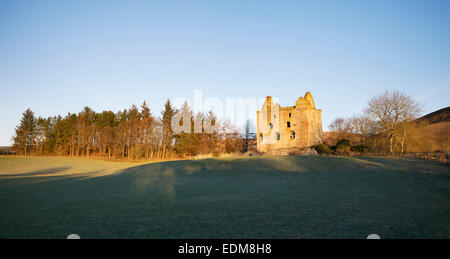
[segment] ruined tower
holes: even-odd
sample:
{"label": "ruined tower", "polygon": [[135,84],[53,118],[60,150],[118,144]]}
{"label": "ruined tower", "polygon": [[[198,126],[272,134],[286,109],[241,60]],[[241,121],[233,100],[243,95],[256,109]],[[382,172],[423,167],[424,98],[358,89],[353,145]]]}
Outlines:
{"label": "ruined tower", "polygon": [[300,97],[294,106],[286,107],[281,107],[278,103],[274,104],[271,96],[266,97],[265,103],[260,111],[257,111],[257,150],[261,152],[265,152],[277,149],[290,149],[310,147],[321,143],[322,129],[321,110],[316,109],[314,101],[310,92],[307,92],[304,97]]}

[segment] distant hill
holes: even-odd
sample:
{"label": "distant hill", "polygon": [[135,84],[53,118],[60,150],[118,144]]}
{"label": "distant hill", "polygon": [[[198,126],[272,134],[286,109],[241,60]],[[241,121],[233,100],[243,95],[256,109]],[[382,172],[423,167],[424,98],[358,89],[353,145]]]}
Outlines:
{"label": "distant hill", "polygon": [[441,151],[448,152],[450,147],[450,106],[431,113],[430,113],[419,118],[408,124],[410,125],[409,129],[411,137],[409,151],[414,152],[432,152]]}
{"label": "distant hill", "polygon": [[415,120],[416,122],[421,123],[425,123],[430,124],[442,122],[449,122],[450,120],[450,106],[445,108],[444,108],[434,112],[430,113],[419,118]]}

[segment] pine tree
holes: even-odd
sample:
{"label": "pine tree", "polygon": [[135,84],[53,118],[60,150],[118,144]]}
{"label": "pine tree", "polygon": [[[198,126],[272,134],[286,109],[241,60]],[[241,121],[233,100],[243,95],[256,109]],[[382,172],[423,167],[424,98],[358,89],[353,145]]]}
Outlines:
{"label": "pine tree", "polygon": [[216,116],[213,111],[210,111],[207,115],[203,126],[205,130],[207,138],[207,143],[210,153],[214,154],[217,153],[217,143],[219,140],[219,133],[218,135],[219,127],[219,123]]}
{"label": "pine tree", "polygon": [[88,106],[84,107],[82,112],[79,113],[77,123],[78,137],[79,135],[78,142],[78,149],[77,154],[85,153],[86,157],[90,155],[91,148],[93,145],[93,127],[96,115],[96,113]]}
{"label": "pine tree", "polygon": [[[180,112],[182,120],[180,121],[180,125],[183,129],[183,131],[175,135],[176,141],[175,145],[175,149],[178,154],[183,157],[187,155],[190,156],[194,156],[198,154],[199,150],[199,135],[194,133],[194,118],[193,113],[186,100],[179,111]],[[184,121],[188,119],[190,121]]]}
{"label": "pine tree", "polygon": [[162,110],[162,127],[163,135],[162,133],[163,138],[162,143],[163,141],[163,157],[166,157],[166,155],[169,150],[173,137],[173,132],[171,126],[172,119],[176,111],[173,108],[171,104],[169,98],[165,104],[165,108],[163,112]]}
{"label": "pine tree", "polygon": [[21,153],[25,155],[29,154],[31,150],[35,140],[36,120],[32,111],[28,108],[23,114],[20,123],[15,130],[15,135],[13,138],[14,144],[13,146],[17,153]]}
{"label": "pine tree", "polygon": [[139,145],[140,155],[146,158],[148,158],[154,154],[156,148],[159,154],[160,151],[158,146],[155,147],[151,145],[151,144],[150,140],[152,136],[153,122],[154,120],[151,114],[151,113],[150,109],[145,101],[144,101],[142,105],[141,106],[141,119],[139,127],[140,133]]}
{"label": "pine tree", "polygon": [[141,115],[138,109],[135,105],[131,105],[133,106],[128,110],[128,114],[127,119],[128,119],[127,128],[128,128],[127,151],[128,159],[133,159],[136,155],[134,151],[135,151],[135,146],[136,146],[139,135],[138,128],[139,130],[139,123],[141,116]]}
{"label": "pine tree", "polygon": [[108,157],[111,157],[113,142],[114,144],[114,130],[116,123],[116,115],[111,111],[104,111],[98,114],[95,120],[95,128],[97,140],[97,148],[101,156],[102,156],[108,153]]}

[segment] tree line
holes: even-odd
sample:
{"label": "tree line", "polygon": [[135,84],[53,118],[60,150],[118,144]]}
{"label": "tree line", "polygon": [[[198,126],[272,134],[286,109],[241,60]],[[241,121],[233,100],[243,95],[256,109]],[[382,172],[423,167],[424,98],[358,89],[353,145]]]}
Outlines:
{"label": "tree line", "polygon": [[[217,156],[225,153],[246,152],[254,149],[256,144],[255,125],[248,119],[241,130],[228,121],[219,121],[213,112],[194,114],[186,101],[178,110],[167,100],[160,117],[153,116],[145,101],[139,108],[133,104],[131,108],[118,112],[106,111],[98,113],[87,107],[77,114],[67,114],[64,118],[60,115],[46,118],[38,117],[29,109],[25,110],[13,137],[13,149],[16,154],[24,155],[92,156],[135,160],[136,159],[173,158],[209,154]],[[337,153],[357,152],[390,153],[402,153],[414,150],[423,150],[426,140],[420,138],[419,127],[413,121],[420,115],[421,105],[411,97],[397,91],[387,91],[371,99],[361,114],[346,118],[342,117],[337,118],[329,125],[329,129],[334,132],[334,140],[323,139],[328,148],[322,144],[319,150],[330,152],[329,146]],[[191,120],[192,133],[175,133],[172,129],[172,120],[178,112],[188,113]],[[217,129],[212,132],[208,130],[194,131],[197,123],[206,121]],[[443,149],[448,151],[448,141],[442,141]],[[447,131],[444,135],[449,136]]]}
{"label": "tree line", "polygon": [[192,127],[194,123],[194,117],[198,121],[208,120],[217,126],[220,130],[208,133],[203,130],[197,133],[174,133],[171,126],[172,120],[178,110],[167,100],[160,117],[154,117],[145,101],[139,108],[133,104],[131,108],[118,112],[104,111],[98,113],[87,107],[77,114],[68,113],[64,118],[60,115],[46,118],[36,117],[31,109],[27,109],[23,114],[19,124],[16,128],[13,138],[13,150],[19,155],[45,155],[97,157],[102,157],[135,160],[140,159],[175,158],[179,157],[194,156],[200,154],[211,154],[218,156],[223,153],[246,152],[253,147],[249,144],[254,142],[254,126],[249,120],[244,124],[244,133],[228,121],[220,122],[212,111],[206,114],[200,112],[194,115],[186,101],[181,109],[189,111]]}

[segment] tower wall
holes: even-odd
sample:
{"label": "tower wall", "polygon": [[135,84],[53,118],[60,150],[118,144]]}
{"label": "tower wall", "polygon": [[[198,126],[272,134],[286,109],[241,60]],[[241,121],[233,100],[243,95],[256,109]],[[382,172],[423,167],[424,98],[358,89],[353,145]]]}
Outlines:
{"label": "tower wall", "polygon": [[321,143],[322,131],[321,110],[316,109],[311,95],[308,91],[304,98],[300,97],[295,106],[289,107],[281,107],[277,104],[274,104],[271,97],[267,97],[265,102],[261,110],[257,112],[257,149],[261,152],[265,152],[277,149],[310,147]]}

